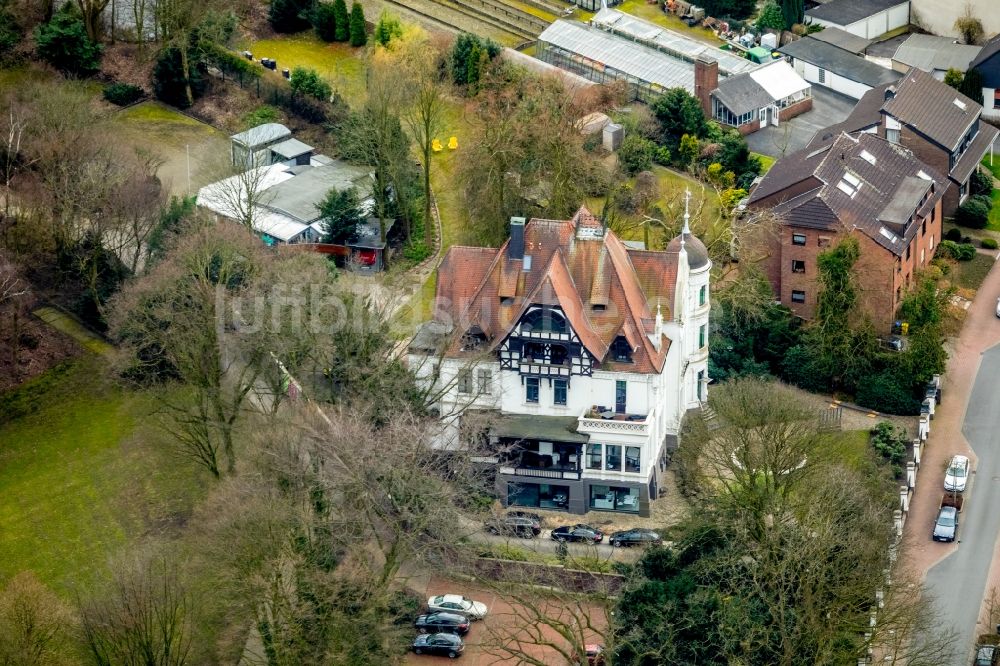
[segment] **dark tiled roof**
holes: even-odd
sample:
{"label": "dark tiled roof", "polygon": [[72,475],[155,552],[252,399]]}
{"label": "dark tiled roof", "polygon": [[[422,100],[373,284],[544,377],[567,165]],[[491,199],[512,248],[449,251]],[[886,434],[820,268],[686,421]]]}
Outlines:
{"label": "dark tiled roof", "polygon": [[[910,221],[926,215],[942,195],[947,184],[944,177],[915,158],[910,151],[871,134],[862,133],[854,137],[842,133],[833,143],[813,172],[823,186],[775,207],[775,211],[781,214],[787,224],[817,228],[831,228],[838,225],[846,229],[857,229],[888,250],[901,255],[919,226]],[[915,197],[916,187],[914,177],[933,183],[933,189],[924,200]],[[887,211],[893,222],[893,228],[886,227],[881,217],[886,216],[887,204],[896,199],[908,201],[910,205]]]}
{"label": "dark tiled roof", "polygon": [[805,17],[828,21],[840,25],[849,25],[892,7],[902,4],[907,0],[832,0],[805,12]]}
{"label": "dark tiled roof", "polygon": [[999,134],[1000,130],[984,122],[981,122],[979,131],[949,175],[956,183],[963,183],[981,161]]}
{"label": "dark tiled roof", "polygon": [[743,74],[726,78],[720,82],[717,89],[712,92],[712,96],[726,106],[729,111],[738,116],[758,110],[773,103],[773,98],[767,91],[748,74]]}
{"label": "dark tiled roof", "polygon": [[843,133],[852,134],[881,124],[882,118],[881,109],[885,99],[885,92],[892,84],[885,84],[874,87],[866,92],[857,103],[849,116],[843,122],[819,130],[810,142],[809,147],[817,147],[827,144]]}
{"label": "dark tiled roof", "polygon": [[[666,317],[674,306],[678,253],[629,250],[613,232],[601,233],[600,222],[584,207],[569,221],[531,219],[524,229],[525,257],[532,256],[530,268],[524,271],[528,261],[508,259],[505,245],[499,249],[454,247],[448,251],[439,270],[436,294],[439,303],[436,319],[456,322],[447,351],[448,355],[461,355],[461,335],[474,328],[484,332],[491,348],[499,346],[531,305],[558,305],[586,349],[599,361],[604,361],[612,341],[623,334],[635,351],[630,372],[659,372],[663,366],[670,341],[665,339],[657,351],[651,339],[656,306],[661,303]],[[705,247],[691,240],[690,251]]]}
{"label": "dark tiled roof", "polygon": [[848,79],[870,86],[874,86],[897,81],[901,77],[900,73],[880,66],[848,51],[828,43],[810,37],[806,37],[781,47],[778,51],[793,58],[804,61]]}
{"label": "dark tiled roof", "polygon": [[915,129],[950,151],[957,148],[971,125],[980,115],[983,107],[928,73],[912,67],[897,85],[894,97],[883,104],[883,111]]}
{"label": "dark tiled roof", "polygon": [[780,158],[770,169],[750,194],[748,203],[752,204],[776,194],[796,184],[813,177],[814,168],[823,159],[825,152],[821,146],[810,146]]}
{"label": "dark tiled roof", "polygon": [[810,35],[811,38],[828,43],[854,54],[863,54],[872,41],[836,27],[825,27],[824,29]]}
{"label": "dark tiled roof", "polygon": [[978,68],[982,76],[984,87],[1000,88],[1000,45],[1000,33],[988,41],[982,48],[974,60],[970,63],[969,68]]}

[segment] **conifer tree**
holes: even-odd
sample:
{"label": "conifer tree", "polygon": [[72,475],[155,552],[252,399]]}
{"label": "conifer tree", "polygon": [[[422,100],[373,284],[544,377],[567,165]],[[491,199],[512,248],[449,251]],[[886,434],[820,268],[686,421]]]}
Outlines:
{"label": "conifer tree", "polygon": [[356,47],[364,46],[367,42],[367,37],[365,19],[362,6],[359,2],[354,2],[352,7],[350,19],[350,42],[351,46]]}

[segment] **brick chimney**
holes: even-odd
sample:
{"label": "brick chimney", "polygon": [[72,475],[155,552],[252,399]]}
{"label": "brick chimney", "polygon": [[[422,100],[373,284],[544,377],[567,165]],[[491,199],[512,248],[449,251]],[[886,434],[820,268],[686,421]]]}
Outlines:
{"label": "brick chimney", "polygon": [[694,96],[698,98],[706,117],[712,118],[711,92],[718,88],[719,72],[718,60],[706,55],[699,55],[694,61]]}

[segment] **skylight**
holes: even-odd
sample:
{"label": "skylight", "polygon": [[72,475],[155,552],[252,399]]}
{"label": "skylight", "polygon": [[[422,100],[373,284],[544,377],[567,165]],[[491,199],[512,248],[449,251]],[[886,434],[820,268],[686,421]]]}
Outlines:
{"label": "skylight", "polygon": [[860,157],[870,164],[875,166],[876,162],[876,158],[871,153],[866,150],[861,150]]}
{"label": "skylight", "polygon": [[932,179],[927,173],[922,170],[919,170],[917,174],[918,177],[925,180],[929,181],[933,180]]}
{"label": "skylight", "polygon": [[880,228],[880,235],[887,239],[893,243],[897,243],[899,238],[884,226]]}
{"label": "skylight", "polygon": [[861,189],[862,181],[855,175],[849,172],[845,172],[842,180],[838,182],[837,187],[840,191],[848,195],[852,199],[856,196],[857,192]]}
{"label": "skylight", "polygon": [[954,104],[963,111],[967,109],[967,105],[962,101],[957,98],[956,97],[953,101]]}
{"label": "skylight", "polygon": [[860,189],[861,180],[855,175],[849,172],[845,172],[843,179],[855,188]]}

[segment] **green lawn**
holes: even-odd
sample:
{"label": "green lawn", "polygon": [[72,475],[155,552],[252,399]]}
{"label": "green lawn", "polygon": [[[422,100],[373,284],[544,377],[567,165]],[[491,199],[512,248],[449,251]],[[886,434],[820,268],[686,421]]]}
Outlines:
{"label": "green lawn", "polygon": [[991,160],[990,155],[986,155],[983,159],[981,163],[987,170],[992,172],[994,178],[1000,180],[1000,155],[994,155],[992,161],[992,166],[990,163]]}
{"label": "green lawn", "polygon": [[977,253],[975,257],[969,261],[956,262],[952,270],[951,276],[955,285],[961,288],[974,290],[978,289],[995,263],[991,256]]}
{"label": "green lawn", "polygon": [[[340,93],[349,104],[356,105],[365,98],[365,76],[364,49],[354,48],[344,43],[326,43],[320,40],[311,32],[243,43],[238,48],[251,51],[255,58],[268,57],[276,60],[279,71],[284,68],[293,69],[298,66],[314,69]],[[281,76],[270,72],[265,76]]]}
{"label": "green lawn", "polygon": [[[106,576],[109,559],[130,541],[158,534],[183,522],[202,490],[198,473],[187,464],[179,464],[165,448],[161,435],[145,422],[154,404],[148,395],[125,392],[105,381],[102,357],[88,355],[76,361],[65,372],[37,378],[17,391],[36,403],[35,410],[0,427],[0,563],[0,583],[20,571],[31,570],[61,595],[68,597],[80,586]],[[31,386],[40,387],[32,396]]]}
{"label": "green lawn", "polygon": [[994,231],[1000,231],[1000,189],[994,189],[991,193],[992,208],[991,208],[987,225],[987,229]]}
{"label": "green lawn", "polygon": [[762,165],[763,169],[762,174],[766,174],[776,161],[776,158],[758,153],[753,153],[752,151],[751,155],[756,156],[760,161]]}
{"label": "green lawn", "polygon": [[867,430],[849,430],[835,433],[831,445],[830,450],[835,458],[850,468],[860,470],[869,459],[869,441],[870,435]]}

